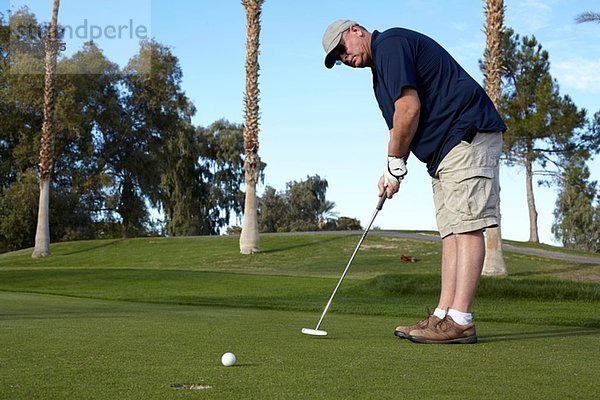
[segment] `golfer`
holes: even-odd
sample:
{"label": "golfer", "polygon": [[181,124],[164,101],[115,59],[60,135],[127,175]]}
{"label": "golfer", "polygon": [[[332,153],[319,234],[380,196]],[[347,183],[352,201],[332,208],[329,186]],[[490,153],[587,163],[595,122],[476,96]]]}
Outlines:
{"label": "golfer", "polygon": [[477,338],[471,310],[485,256],[484,229],[499,224],[496,209],[499,188],[497,168],[502,148],[502,134],[507,128],[486,93],[440,45],[425,35],[404,28],[394,28],[381,32],[375,31],[371,33],[354,21],[337,19],[324,32],[325,67],[329,68],[341,63],[354,68],[370,68],[373,76],[373,88],[377,102],[389,129],[389,137],[383,174],[378,183],[379,195],[394,196],[407,173],[406,162],[410,151],[425,164],[431,177],[438,229],[442,238],[441,288],[438,307],[423,320],[412,326],[400,326],[395,329],[395,335],[419,343],[477,343]]}

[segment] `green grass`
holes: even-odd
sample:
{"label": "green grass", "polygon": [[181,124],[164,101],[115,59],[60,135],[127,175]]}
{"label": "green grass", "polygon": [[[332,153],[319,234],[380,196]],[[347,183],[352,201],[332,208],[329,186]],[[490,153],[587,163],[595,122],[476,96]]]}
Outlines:
{"label": "green grass", "polygon": [[[552,251],[557,251],[557,247],[552,245],[528,242],[508,240],[503,240],[504,244],[509,244],[520,247],[527,248],[538,249]],[[565,248],[560,248],[559,250],[561,253],[575,255],[583,256],[597,259],[600,264],[600,254],[596,254],[587,252],[580,250]]]}
{"label": "green grass", "polygon": [[[479,344],[472,346],[419,346],[392,336],[395,325],[413,323],[436,303],[439,281],[440,243],[380,236],[374,231],[365,241],[322,327],[330,333],[325,339],[300,335],[301,327],[313,328],[357,241],[358,235],[262,235],[260,254],[241,256],[236,237],[157,238],[53,244],[51,258],[31,260],[29,250],[0,255],[0,399],[299,399],[486,398],[594,399],[600,390],[597,374],[597,349],[600,336],[600,283],[593,281],[600,271],[600,265],[571,263],[509,252],[504,253],[510,276],[482,279],[475,307]],[[229,368],[220,365],[220,355],[228,350],[237,354],[239,365]],[[206,390],[178,390],[171,386],[185,384],[208,385]],[[399,263],[400,253],[418,257],[417,263]]]}

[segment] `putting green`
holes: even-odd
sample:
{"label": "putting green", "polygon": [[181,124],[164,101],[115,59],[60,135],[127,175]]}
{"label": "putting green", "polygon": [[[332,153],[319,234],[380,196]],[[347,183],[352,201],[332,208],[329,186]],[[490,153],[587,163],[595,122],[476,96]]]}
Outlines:
{"label": "putting green", "polygon": [[[170,399],[191,398],[214,399],[287,399],[310,398],[334,399],[451,398],[546,398],[595,398],[600,389],[597,373],[599,330],[590,328],[483,322],[477,325],[481,343],[474,345],[438,346],[418,345],[392,336],[394,325],[415,321],[387,316],[342,315],[332,312],[321,326],[330,333],[328,337],[309,337],[300,333],[301,327],[313,327],[320,313],[307,312],[133,303],[22,293],[0,292],[0,399]],[[222,367],[220,356],[229,351],[236,354],[239,363],[233,367]],[[453,389],[451,382],[459,382],[459,389]]]}

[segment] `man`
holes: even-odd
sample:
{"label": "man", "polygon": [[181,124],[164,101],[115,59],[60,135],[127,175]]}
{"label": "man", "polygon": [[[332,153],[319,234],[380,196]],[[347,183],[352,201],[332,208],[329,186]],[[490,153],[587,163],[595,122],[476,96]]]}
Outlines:
{"label": "man", "polygon": [[371,68],[373,75],[373,87],[378,104],[389,129],[386,165],[378,184],[380,196],[385,195],[390,199],[397,191],[407,171],[406,162],[410,151],[427,166],[432,182],[437,224],[442,240],[441,291],[436,311],[415,325],[396,327],[395,335],[419,343],[477,343],[477,338],[471,310],[483,264],[485,251],[483,231],[488,227],[497,226],[496,206],[499,188],[497,168],[502,146],[502,134],[507,128],[486,93],[439,44],[425,35],[406,29],[394,28],[381,32],[375,31],[371,33],[354,21],[338,19],[325,30],[323,44],[326,53],[325,64],[328,69],[340,63],[356,68]]}

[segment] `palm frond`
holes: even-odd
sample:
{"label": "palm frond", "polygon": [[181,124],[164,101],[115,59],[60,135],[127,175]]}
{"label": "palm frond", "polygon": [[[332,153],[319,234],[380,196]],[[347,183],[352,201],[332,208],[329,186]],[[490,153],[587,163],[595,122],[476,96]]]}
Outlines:
{"label": "palm frond", "polygon": [[580,14],[575,17],[576,24],[577,23],[594,22],[596,22],[600,23],[600,13],[592,12],[588,11]]}

